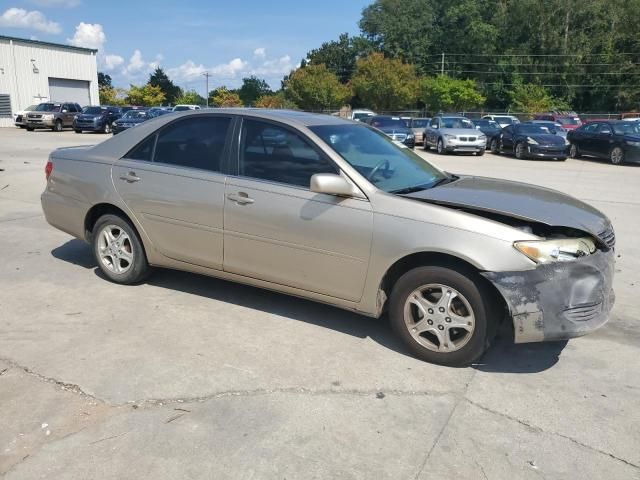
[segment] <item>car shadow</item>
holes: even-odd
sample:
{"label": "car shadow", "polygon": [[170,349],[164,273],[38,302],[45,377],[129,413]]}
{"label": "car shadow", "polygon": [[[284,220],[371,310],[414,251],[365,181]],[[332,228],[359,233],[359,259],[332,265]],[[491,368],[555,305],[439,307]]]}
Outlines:
{"label": "car shadow", "polygon": [[[384,347],[405,356],[412,357],[406,348],[393,334],[386,315],[376,319],[312,301],[233,282],[197,274],[166,269],[157,268],[145,283],[158,287],[181,292],[285,317],[336,331],[363,339],[367,337]],[[486,372],[521,373],[535,373],[548,369],[557,363],[561,352],[567,342],[514,345],[512,339],[512,333],[508,325],[503,325],[494,344],[488,352],[471,367]],[[90,246],[80,240],[74,239],[50,251],[55,258],[91,270],[102,279],[108,281],[97,265]]]}

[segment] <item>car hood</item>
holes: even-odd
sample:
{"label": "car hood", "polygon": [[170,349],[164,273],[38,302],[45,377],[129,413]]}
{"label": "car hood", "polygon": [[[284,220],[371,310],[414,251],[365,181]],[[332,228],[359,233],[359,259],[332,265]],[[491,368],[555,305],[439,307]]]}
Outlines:
{"label": "car hood", "polygon": [[147,118],[131,118],[133,119],[127,118],[121,118],[114,123],[116,123],[120,124],[131,123],[138,124],[136,123],[141,123],[147,120]]}
{"label": "car hood", "polygon": [[403,195],[405,197],[445,206],[458,207],[504,215],[518,219],[540,223],[553,227],[567,227],[587,232],[598,238],[611,225],[609,219],[597,209],[575,198],[557,191],[525,183],[483,177],[461,176],[455,181],[429,189]]}
{"label": "car hood", "polygon": [[474,128],[441,128],[439,131],[446,134],[460,136],[477,136],[482,134],[482,132]]}
{"label": "car hood", "polygon": [[531,138],[540,144],[545,145],[565,145],[564,138],[558,135],[550,134],[534,134],[530,135],[522,134],[523,137]]}
{"label": "car hood", "polygon": [[85,120],[92,120],[96,118],[99,118],[103,115],[101,114],[80,114],[76,115],[77,120],[78,119]]}

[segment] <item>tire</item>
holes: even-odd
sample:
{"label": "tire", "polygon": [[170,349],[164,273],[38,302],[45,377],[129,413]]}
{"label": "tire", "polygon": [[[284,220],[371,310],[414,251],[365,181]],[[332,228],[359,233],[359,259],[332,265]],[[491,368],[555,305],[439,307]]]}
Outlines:
{"label": "tire", "polygon": [[83,133],[82,130],[80,130],[76,129],[75,132],[77,134],[81,134]]}
{"label": "tire", "polygon": [[[124,284],[133,284],[138,283],[146,278],[150,272],[145,252],[136,230],[128,220],[114,214],[106,214],[99,218],[93,228],[92,244],[95,258],[100,269],[107,278],[115,283]],[[109,232],[109,236],[104,232]]]}
{"label": "tire", "polygon": [[34,128],[32,127],[25,127],[28,132],[33,132],[34,130]]}
{"label": "tire", "polygon": [[577,145],[573,143],[571,143],[569,151],[569,156],[572,158],[580,158],[580,156],[581,156]]}
{"label": "tire", "polygon": [[446,149],[444,148],[444,144],[442,138],[439,138],[437,142],[437,148],[436,146],[437,152],[438,154],[442,155],[446,155]]}
{"label": "tire", "polygon": [[[389,314],[391,325],[395,333],[416,357],[431,363],[459,367],[469,365],[479,358],[488,347],[496,329],[497,319],[492,312],[497,312],[497,305],[491,305],[493,297],[475,272],[460,270],[437,266],[415,268],[404,274],[395,284],[390,297]],[[445,291],[456,293],[448,307],[442,307],[445,313],[439,313],[438,298],[429,297],[433,292],[437,292],[440,287],[440,300]],[[409,298],[420,298],[425,309],[421,310]],[[448,326],[452,320],[466,326],[462,328]],[[412,326],[419,325],[418,329],[426,328],[428,331],[417,332]],[[465,313],[468,315],[458,315],[453,311],[452,306],[459,313]],[[439,341],[444,339],[444,347]]]}
{"label": "tire", "polygon": [[102,133],[106,134],[110,134],[112,131],[111,124],[108,122],[106,122],[104,127],[103,128]]}
{"label": "tire", "polygon": [[499,154],[500,152],[499,144],[497,139],[495,138],[493,138],[490,143],[490,149],[491,153],[495,154]]}
{"label": "tire", "polygon": [[423,142],[423,150],[426,151],[430,151],[431,148],[426,139],[426,137]]}
{"label": "tire", "polygon": [[621,147],[616,146],[612,149],[609,154],[609,159],[612,164],[616,165],[620,165],[624,163],[624,152]]}
{"label": "tire", "polygon": [[24,129],[27,127],[23,125],[20,125],[19,128]]}
{"label": "tire", "polygon": [[567,157],[560,157],[556,160],[563,162],[566,161]]}
{"label": "tire", "polygon": [[485,153],[485,149],[481,149],[483,150],[478,151],[476,155],[479,156],[483,156]]}
{"label": "tire", "polygon": [[53,127],[52,126],[52,131],[57,132],[62,132],[63,128],[63,125],[61,120],[56,120]]}
{"label": "tire", "polygon": [[518,143],[517,143],[514,149],[514,153],[516,158],[519,159],[524,159],[525,157],[524,153],[525,151],[524,143],[520,142]]}

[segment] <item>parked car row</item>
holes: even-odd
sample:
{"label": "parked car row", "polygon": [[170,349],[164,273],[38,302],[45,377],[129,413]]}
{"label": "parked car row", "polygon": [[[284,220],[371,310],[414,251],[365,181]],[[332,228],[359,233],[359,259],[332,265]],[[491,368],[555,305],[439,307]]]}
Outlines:
{"label": "parked car row", "polygon": [[[202,109],[197,105],[177,105],[173,107],[154,107],[150,108],[133,106],[90,106],[82,107],[74,102],[44,102],[37,105],[32,105],[14,114],[14,124],[18,127],[31,131],[38,129],[48,129],[59,132],[66,128],[72,128],[77,134],[86,131],[99,132],[108,134],[115,130],[121,131],[144,120],[168,113]],[[118,122],[121,118],[127,120],[124,122]]]}

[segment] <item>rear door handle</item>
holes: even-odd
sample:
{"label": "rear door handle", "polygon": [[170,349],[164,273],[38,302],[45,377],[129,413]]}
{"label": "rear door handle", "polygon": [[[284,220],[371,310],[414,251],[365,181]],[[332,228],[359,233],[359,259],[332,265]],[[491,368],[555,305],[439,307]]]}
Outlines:
{"label": "rear door handle", "polygon": [[130,171],[125,175],[121,175],[119,178],[129,183],[133,183],[139,181],[141,177],[136,176],[135,172],[131,171]]}
{"label": "rear door handle", "polygon": [[241,205],[252,204],[254,203],[254,199],[250,198],[247,193],[243,192],[240,192],[236,194],[232,193],[227,195],[227,199],[228,199]]}

